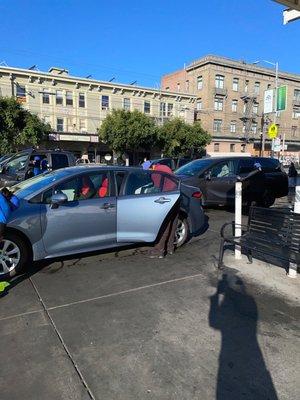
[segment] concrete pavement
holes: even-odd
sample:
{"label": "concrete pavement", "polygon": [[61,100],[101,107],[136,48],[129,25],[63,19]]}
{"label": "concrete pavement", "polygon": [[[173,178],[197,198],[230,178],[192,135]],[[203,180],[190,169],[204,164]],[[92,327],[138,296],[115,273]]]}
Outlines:
{"label": "concrete pavement", "polygon": [[248,265],[245,260],[236,263],[229,251],[225,256],[226,270],[216,270],[220,226],[226,221],[232,220],[232,214],[223,210],[208,210],[210,228],[204,235],[188,244],[166,259],[149,259],[140,253],[132,255],[132,251],[96,255],[49,264],[29,278],[21,279],[0,300],[1,367],[0,374],[1,400],[70,399],[167,399],[233,400],[238,399],[284,399],[299,398],[300,393],[298,381],[299,359],[299,280],[288,280],[283,269],[259,263],[259,275],[254,265]]}

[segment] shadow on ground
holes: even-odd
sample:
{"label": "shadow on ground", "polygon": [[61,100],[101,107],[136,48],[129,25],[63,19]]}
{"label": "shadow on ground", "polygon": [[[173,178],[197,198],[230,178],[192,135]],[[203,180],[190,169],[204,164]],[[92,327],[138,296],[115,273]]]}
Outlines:
{"label": "shadow on ground", "polygon": [[253,297],[248,294],[242,280],[239,278],[223,273],[222,277],[219,281],[216,293],[210,297],[209,325],[213,328],[220,331],[222,338],[222,345],[219,357],[219,366],[217,379],[216,400],[239,400],[243,399],[268,400],[278,400],[275,388],[273,384],[271,376],[267,368],[257,340],[257,330],[258,314],[256,302]]}

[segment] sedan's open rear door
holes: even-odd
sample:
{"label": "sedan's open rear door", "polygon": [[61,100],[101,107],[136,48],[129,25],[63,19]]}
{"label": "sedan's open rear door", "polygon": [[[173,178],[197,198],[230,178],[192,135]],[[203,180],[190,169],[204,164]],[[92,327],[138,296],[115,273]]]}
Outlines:
{"label": "sedan's open rear door", "polygon": [[131,243],[136,242],[154,242],[165,219],[174,206],[179,201],[180,195],[179,181],[175,177],[158,172],[154,172],[140,170],[130,173],[128,177],[122,195],[117,198],[117,242]]}

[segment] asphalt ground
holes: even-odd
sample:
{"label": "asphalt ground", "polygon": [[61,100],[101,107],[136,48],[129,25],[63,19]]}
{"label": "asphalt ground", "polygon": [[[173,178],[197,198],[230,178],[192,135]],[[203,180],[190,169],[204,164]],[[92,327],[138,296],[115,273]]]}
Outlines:
{"label": "asphalt ground", "polygon": [[233,219],[232,213],[225,210],[207,210],[209,228],[206,233],[180,248],[175,254],[164,259],[150,259],[140,250],[101,253],[35,265],[27,275],[16,278],[9,289],[0,300],[0,333],[1,339],[0,400],[27,400],[103,399],[107,400],[148,399],[168,400],[173,399],[229,400],[252,399],[300,399],[299,378],[299,309],[296,302],[287,300],[274,290],[266,290],[263,286],[241,278],[232,266],[218,272],[216,266],[219,244],[219,231],[222,224]]}

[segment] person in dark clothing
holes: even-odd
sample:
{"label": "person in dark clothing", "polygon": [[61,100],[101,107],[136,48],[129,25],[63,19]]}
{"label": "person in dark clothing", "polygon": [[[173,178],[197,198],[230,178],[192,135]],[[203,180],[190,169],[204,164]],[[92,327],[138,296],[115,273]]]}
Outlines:
{"label": "person in dark clothing", "polygon": [[[180,208],[180,199],[174,204],[172,209],[162,227],[159,234],[159,239],[153,248],[149,251],[150,258],[163,258],[167,254],[173,254],[175,249],[175,235],[177,227]],[[154,184],[157,188],[161,189],[161,179],[164,179],[163,184],[162,191],[169,191],[176,190],[177,184],[173,180],[169,179],[163,178],[161,174],[157,174],[153,173],[152,178]],[[154,166],[154,170],[164,172],[169,174],[174,175],[172,171],[168,166],[158,164]]]}
{"label": "person in dark clothing", "polygon": [[291,177],[297,177],[298,175],[298,173],[293,162],[291,162],[288,172],[288,176]]}
{"label": "person in dark clothing", "polygon": [[41,165],[40,163],[41,168],[41,172],[43,173],[47,171],[48,169],[48,163],[47,158],[43,158],[41,161]]}
{"label": "person in dark clothing", "polygon": [[35,156],[34,159],[34,163],[33,172],[34,176],[35,176],[39,175],[42,171],[41,170],[41,161],[40,156]]}

